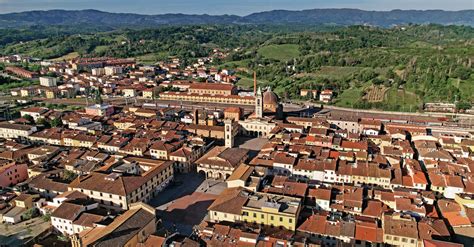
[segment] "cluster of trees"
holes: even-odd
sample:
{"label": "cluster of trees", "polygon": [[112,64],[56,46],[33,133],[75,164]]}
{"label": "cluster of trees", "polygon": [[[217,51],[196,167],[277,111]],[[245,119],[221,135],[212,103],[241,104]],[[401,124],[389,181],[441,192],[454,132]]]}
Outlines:
{"label": "cluster of trees", "polygon": [[62,121],[60,118],[48,119],[43,118],[39,118],[35,121],[33,117],[30,115],[24,115],[23,118],[27,120],[30,123],[28,124],[33,124],[38,125],[46,127],[44,128],[58,127],[62,126]]}

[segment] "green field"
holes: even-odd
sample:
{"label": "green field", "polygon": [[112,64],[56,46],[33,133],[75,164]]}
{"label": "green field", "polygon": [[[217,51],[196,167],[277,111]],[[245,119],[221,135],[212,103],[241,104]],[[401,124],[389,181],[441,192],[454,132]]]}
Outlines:
{"label": "green field", "polygon": [[281,60],[279,61],[289,60],[293,58],[297,57],[300,55],[299,46],[295,44],[285,44],[281,45],[270,45],[262,47],[258,49],[258,54],[259,54],[266,58],[270,59]]}
{"label": "green field", "polygon": [[162,60],[166,59],[169,55],[170,54],[166,52],[163,52],[159,53],[151,53],[140,56],[136,58],[138,62],[139,62],[146,64],[153,64],[161,60]]}
{"label": "green field", "polygon": [[103,45],[101,46],[99,46],[95,47],[94,52],[98,53],[106,51],[109,47],[110,46]]}
{"label": "green field", "polygon": [[404,90],[399,90],[395,88],[392,88],[388,90],[386,94],[386,98],[383,102],[390,108],[397,110],[406,111],[415,111],[419,108],[418,107],[421,102],[418,96],[413,93],[409,92],[407,92]]}
{"label": "green field", "polygon": [[361,95],[363,91],[363,89],[361,88],[356,88],[355,87],[345,90],[337,97],[339,99],[336,101],[336,105],[338,106],[345,107],[350,107],[352,108],[356,102],[357,102],[361,99]]}
{"label": "green field", "polygon": [[249,64],[250,59],[246,59],[244,60],[243,60],[227,62],[218,66],[220,67],[218,68],[223,69],[231,69],[244,68],[248,67],[248,62]]}
{"label": "green field", "polygon": [[77,52],[72,52],[70,53],[65,55],[57,58],[51,59],[53,61],[59,61],[70,60],[74,58],[79,57],[79,53]]}
{"label": "green field", "polygon": [[[253,78],[246,77],[241,75],[237,75],[241,78],[240,79],[236,84],[236,86],[239,86],[246,89],[252,89],[253,87]],[[268,81],[259,79],[257,78],[258,85],[261,86],[268,84]]]}

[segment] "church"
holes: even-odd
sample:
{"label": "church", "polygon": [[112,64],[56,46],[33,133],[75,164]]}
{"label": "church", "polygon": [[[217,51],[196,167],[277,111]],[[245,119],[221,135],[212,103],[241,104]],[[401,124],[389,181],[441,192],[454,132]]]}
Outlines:
{"label": "church", "polygon": [[[278,96],[268,88],[263,94],[260,87],[257,88],[257,83],[256,76],[254,73],[254,84],[255,106],[255,111],[244,120],[239,120],[236,125],[232,121],[226,120],[226,127],[225,142],[227,147],[232,147],[234,142],[233,139],[238,134],[243,136],[256,137],[268,137],[272,131],[277,126],[276,119],[280,119],[283,114],[283,110],[282,106],[279,102]],[[233,129],[238,127],[238,130]]]}

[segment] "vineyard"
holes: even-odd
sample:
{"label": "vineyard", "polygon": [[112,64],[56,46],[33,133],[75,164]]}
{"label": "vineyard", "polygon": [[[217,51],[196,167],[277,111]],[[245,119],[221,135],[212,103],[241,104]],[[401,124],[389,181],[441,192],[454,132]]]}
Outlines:
{"label": "vineyard", "polygon": [[383,86],[379,86],[371,85],[371,86],[367,88],[366,92],[363,98],[367,101],[370,102],[381,102],[384,100],[385,96],[386,93],[389,88]]}

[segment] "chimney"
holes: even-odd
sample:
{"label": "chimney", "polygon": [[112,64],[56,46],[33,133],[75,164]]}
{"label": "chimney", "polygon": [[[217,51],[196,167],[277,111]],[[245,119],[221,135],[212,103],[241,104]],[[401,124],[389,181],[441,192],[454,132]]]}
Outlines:
{"label": "chimney", "polygon": [[254,74],[254,96],[256,96],[257,90],[257,84],[256,73],[255,70],[253,76]]}

